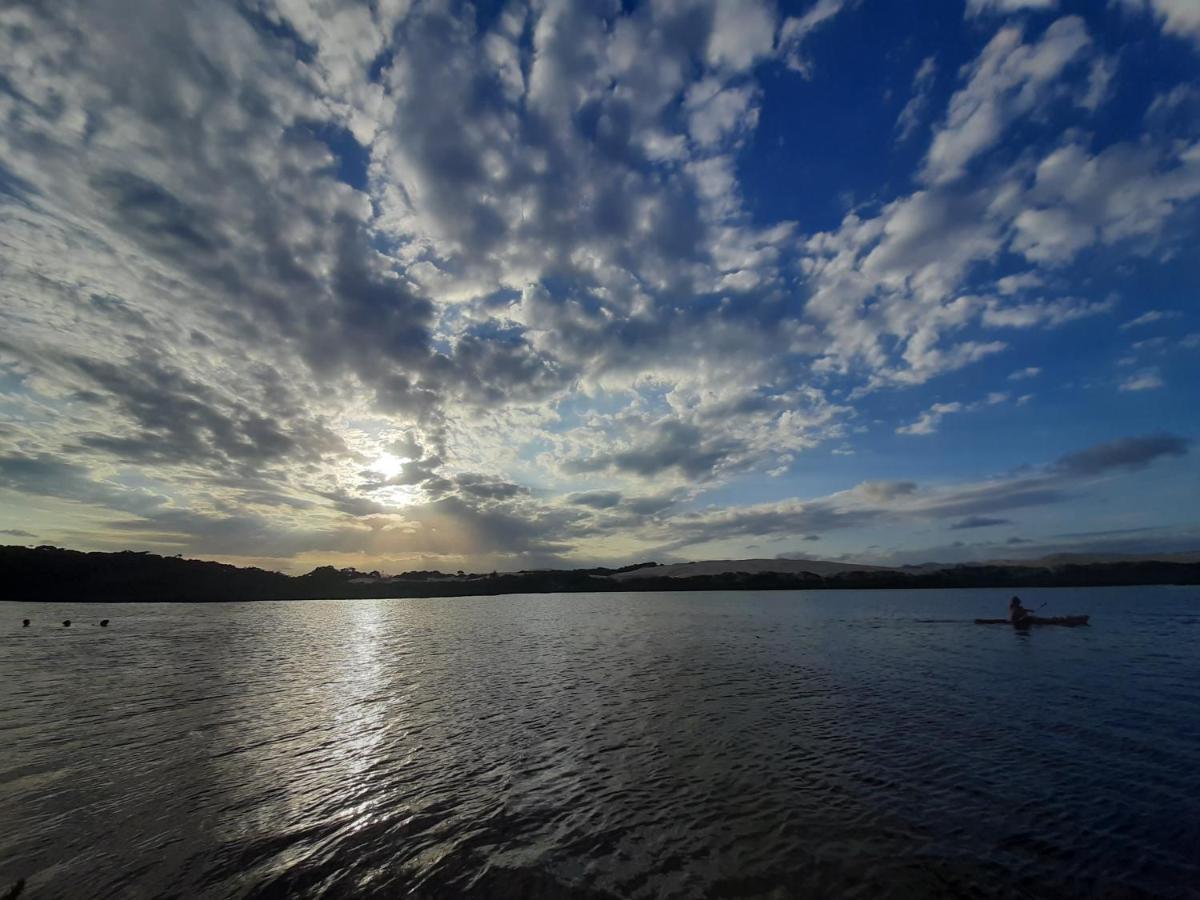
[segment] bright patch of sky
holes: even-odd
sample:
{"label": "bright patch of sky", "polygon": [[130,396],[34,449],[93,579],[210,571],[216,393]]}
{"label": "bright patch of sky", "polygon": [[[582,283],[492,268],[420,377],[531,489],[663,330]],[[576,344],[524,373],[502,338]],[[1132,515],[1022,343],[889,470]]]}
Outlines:
{"label": "bright patch of sky", "polygon": [[322,562],[385,569],[483,569],[785,554],[891,562],[1027,557],[1052,551],[1200,550],[1194,442],[1200,432],[1200,261],[1200,7],[1189,0],[965,0],[914,11],[903,3],[666,0],[638,3],[267,0],[197,3],[65,0],[0,9],[0,530],[12,542],[146,549],[299,570]]}

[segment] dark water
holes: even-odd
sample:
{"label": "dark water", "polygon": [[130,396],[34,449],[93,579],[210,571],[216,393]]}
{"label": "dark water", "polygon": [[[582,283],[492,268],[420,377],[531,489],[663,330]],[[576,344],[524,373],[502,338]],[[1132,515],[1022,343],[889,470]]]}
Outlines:
{"label": "dark water", "polygon": [[1026,635],[970,623],[976,615],[1002,615],[1008,591],[961,591],[548,595],[460,599],[194,605],[0,605],[0,890],[25,877],[25,897],[515,896],[1200,897],[1200,587],[1023,591],[1027,605],[1094,616],[1088,629],[1043,628]]}

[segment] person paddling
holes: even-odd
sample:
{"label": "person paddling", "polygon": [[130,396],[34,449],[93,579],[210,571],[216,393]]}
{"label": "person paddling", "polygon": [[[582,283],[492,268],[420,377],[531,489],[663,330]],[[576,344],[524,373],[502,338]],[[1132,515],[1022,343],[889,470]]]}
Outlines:
{"label": "person paddling", "polygon": [[1032,618],[1033,613],[1024,607],[1019,597],[1013,596],[1010,601],[1009,608],[1009,620],[1014,624],[1021,624],[1025,623]]}

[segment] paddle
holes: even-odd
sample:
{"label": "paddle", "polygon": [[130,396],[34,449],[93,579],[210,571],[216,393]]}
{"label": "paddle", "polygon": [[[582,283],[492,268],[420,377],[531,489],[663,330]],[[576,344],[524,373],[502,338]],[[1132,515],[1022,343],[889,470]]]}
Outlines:
{"label": "paddle", "polygon": [[1022,627],[1031,624],[1035,615],[1047,605],[1049,601],[1046,601],[1034,610],[1026,610],[1026,615],[1018,619],[1011,619],[1010,613],[1010,619],[1014,627]]}
{"label": "paddle", "polygon": [[1024,617],[1031,622],[1038,612],[1042,610],[1048,603],[1048,600],[1034,610],[1030,611],[1028,616]]}

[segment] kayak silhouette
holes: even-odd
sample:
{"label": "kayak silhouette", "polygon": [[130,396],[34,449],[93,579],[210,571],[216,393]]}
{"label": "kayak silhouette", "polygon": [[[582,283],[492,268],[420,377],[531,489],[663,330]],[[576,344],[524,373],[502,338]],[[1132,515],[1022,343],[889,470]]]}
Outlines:
{"label": "kayak silhouette", "polygon": [[1020,628],[1030,625],[1055,625],[1072,627],[1088,625],[1090,616],[1085,615],[1071,615],[1067,616],[1044,617],[1028,616],[1016,621],[1012,621],[1006,618],[996,619],[976,618],[975,624],[987,625],[1004,624]]}

